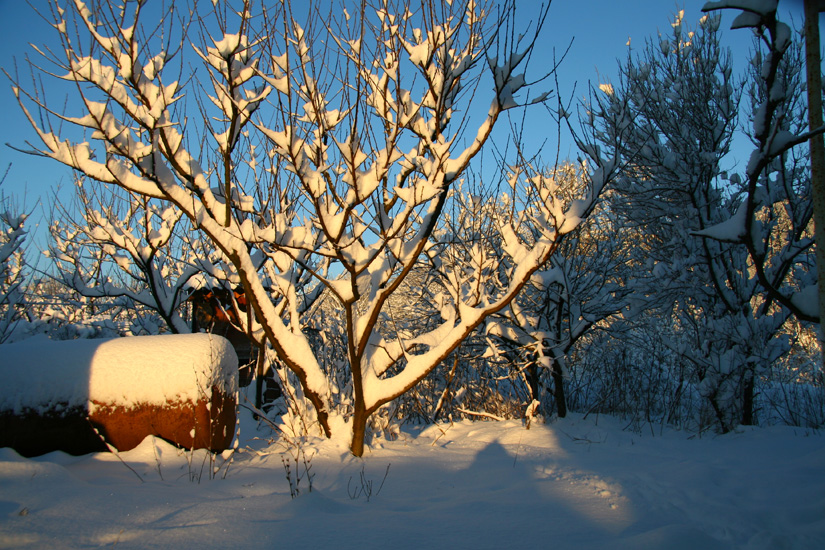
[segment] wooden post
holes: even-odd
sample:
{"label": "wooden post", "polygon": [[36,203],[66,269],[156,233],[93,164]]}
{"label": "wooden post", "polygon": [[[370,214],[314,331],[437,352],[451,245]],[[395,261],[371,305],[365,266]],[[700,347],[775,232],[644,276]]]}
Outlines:
{"label": "wooden post", "polygon": [[[825,317],[825,178],[825,144],[822,134],[818,134],[810,139],[811,178],[815,231],[816,260],[818,279],[820,329],[818,333],[822,352],[823,363],[825,367],[825,339],[822,328],[822,321]],[[823,125],[821,64],[820,45],[819,12],[825,10],[825,2],[821,0],[804,0],[805,20],[804,28],[805,34],[809,129],[813,130]]]}

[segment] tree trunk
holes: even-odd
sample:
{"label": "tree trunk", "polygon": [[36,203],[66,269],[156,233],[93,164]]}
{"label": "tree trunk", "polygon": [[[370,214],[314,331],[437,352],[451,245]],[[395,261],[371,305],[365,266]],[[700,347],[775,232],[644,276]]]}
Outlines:
{"label": "tree trunk", "polygon": [[[255,378],[256,380],[255,407],[257,410],[261,410],[262,404],[262,399],[264,376],[263,371],[264,367],[265,351],[265,347],[259,347],[256,362]],[[260,419],[257,413],[252,416],[256,420]]]}
{"label": "tree trunk", "polygon": [[754,422],[754,417],[753,413],[754,405],[754,388],[755,384],[754,379],[754,372],[750,369],[746,369],[743,384],[742,420],[741,421],[742,425],[751,426]]}
{"label": "tree trunk", "polygon": [[539,392],[539,380],[538,367],[535,361],[531,361],[525,369],[525,375],[531,396],[531,401],[540,401]]}
{"label": "tree trunk", "polygon": [[554,358],[553,361],[552,376],[554,383],[554,396],[556,404],[558,418],[566,418],[567,410],[566,400],[563,383],[563,372],[562,367],[558,360]]}
{"label": "tree trunk", "polygon": [[364,450],[364,444],[366,429],[366,424],[370,414],[366,410],[362,402],[360,403],[356,400],[354,413],[352,419],[352,430],[351,453],[357,457],[362,457]]}

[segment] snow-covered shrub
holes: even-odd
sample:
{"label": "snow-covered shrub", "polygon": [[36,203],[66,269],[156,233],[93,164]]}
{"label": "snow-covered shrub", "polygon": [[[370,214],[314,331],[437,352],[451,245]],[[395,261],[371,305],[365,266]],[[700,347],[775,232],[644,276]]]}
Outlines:
{"label": "snow-covered shrub", "polygon": [[638,429],[648,424],[668,425],[691,431],[700,431],[716,423],[713,412],[707,400],[702,397],[697,389],[698,380],[693,364],[679,351],[689,344],[687,338],[676,329],[670,319],[652,312],[634,317],[634,322],[614,321],[611,325],[603,324],[595,331],[579,341],[572,351],[566,383],[570,408],[577,412],[614,414],[627,419],[629,428]]}
{"label": "snow-covered shrub", "polygon": [[[135,312],[135,318],[141,321],[135,332],[151,334],[167,331],[174,333],[189,333],[191,328],[185,319],[185,304],[193,278],[203,270],[211,255],[208,250],[195,250],[188,236],[189,229],[181,219],[181,211],[166,203],[123,191],[106,189],[93,180],[79,177],[75,184],[75,201],[68,207],[56,198],[51,202],[50,243],[46,255],[51,259],[53,275],[58,282],[80,296],[99,302],[116,302]],[[146,318],[147,313],[162,322],[157,324]]]}
{"label": "snow-covered shrub", "polygon": [[73,289],[65,286],[53,278],[46,277],[29,282],[27,289],[27,305],[24,319],[21,323],[20,338],[43,334],[54,340],[109,338],[122,336],[159,334],[164,326],[164,321],[151,310],[133,302],[126,297],[91,297],[83,296]]}
{"label": "snow-covered shrub", "polygon": [[[0,344],[9,340],[20,322],[24,318],[25,306],[25,283],[27,278],[23,246],[26,236],[26,231],[24,227],[26,216],[12,198],[0,192]],[[0,186],[5,179],[5,175],[0,181]]]}
{"label": "snow-covered shrub", "polygon": [[[754,422],[754,392],[760,378],[769,378],[772,365],[788,348],[783,326],[795,309],[784,306],[793,290],[803,288],[812,273],[811,240],[805,234],[810,215],[807,174],[790,149],[801,140],[799,135],[771,146],[773,138],[756,129],[772,127],[781,132],[796,131],[800,121],[798,65],[798,48],[779,47],[775,35],[765,41],[772,71],[754,70],[748,73],[745,88],[754,91],[754,140],[760,144],[743,178],[723,170],[736,128],[741,86],[735,86],[730,55],[719,46],[719,15],[703,16],[696,31],[689,31],[678,13],[670,35],[648,42],[639,55],[630,54],[620,68],[620,78],[606,93],[596,93],[594,128],[599,125],[600,141],[607,145],[619,141],[625,163],[623,183],[615,188],[624,199],[611,205],[626,224],[638,226],[644,247],[637,247],[635,285],[665,317],[675,318],[677,332],[691,344],[678,347],[699,392],[708,400],[720,430]],[[632,111],[632,124],[616,124],[611,112],[626,109]],[[765,276],[781,288],[777,290],[764,285]],[[777,94],[772,100],[767,97],[775,82]],[[757,260],[752,252],[757,248],[763,251]]]}

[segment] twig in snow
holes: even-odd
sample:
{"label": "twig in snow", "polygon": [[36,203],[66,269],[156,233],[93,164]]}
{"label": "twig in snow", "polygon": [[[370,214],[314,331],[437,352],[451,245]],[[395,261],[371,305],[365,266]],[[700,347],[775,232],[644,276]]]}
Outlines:
{"label": "twig in snow", "polygon": [[[366,478],[364,465],[363,464],[360,473],[360,487],[356,487],[355,489],[351,489],[352,477],[349,478],[347,490],[348,494],[351,500],[355,500],[362,495],[364,495],[368,503],[373,495],[373,481]],[[379,495],[387,478],[390,468],[391,462],[387,467],[379,487],[375,493],[375,497]]]}
{"label": "twig in snow", "polygon": [[506,419],[490,413],[473,411],[468,410],[461,408],[457,408],[456,410],[464,414],[483,417],[492,419],[498,421],[505,421]]}
{"label": "twig in snow", "polygon": [[112,454],[125,466],[136,475],[143,484],[145,481],[135,469],[130,466],[124,461],[120,455],[118,450],[114,446],[107,442],[105,438],[95,426],[89,422],[90,425],[94,431]]}

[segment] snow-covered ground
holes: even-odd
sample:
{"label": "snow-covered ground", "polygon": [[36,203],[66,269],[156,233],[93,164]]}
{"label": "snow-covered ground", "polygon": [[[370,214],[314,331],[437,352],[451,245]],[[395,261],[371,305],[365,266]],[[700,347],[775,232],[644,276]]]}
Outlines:
{"label": "snow-covered ground", "polygon": [[131,452],[73,457],[59,452],[28,460],[7,449],[0,449],[0,548],[308,548],[471,548],[609,548],[614,549],[825,548],[825,435],[789,427],[745,428],[724,436],[706,434],[702,437],[666,430],[641,435],[624,430],[620,419],[573,414],[570,418],[526,430],[517,422],[467,422],[403,429],[400,438],[371,446],[362,461],[349,455],[346,440],[311,440],[302,447],[311,464],[312,493],[304,475],[293,500],[282,461],[294,455],[243,412],[240,453],[211,480],[202,453],[185,453],[151,437]]}

